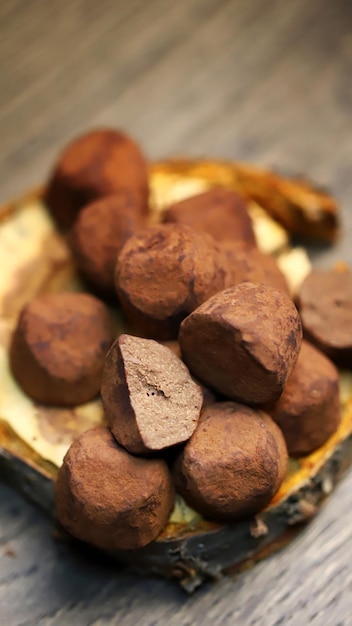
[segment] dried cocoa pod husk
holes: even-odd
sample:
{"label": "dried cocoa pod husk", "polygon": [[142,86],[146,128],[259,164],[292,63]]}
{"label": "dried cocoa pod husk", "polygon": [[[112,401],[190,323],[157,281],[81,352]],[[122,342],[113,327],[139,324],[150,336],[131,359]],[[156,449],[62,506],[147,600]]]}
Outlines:
{"label": "dried cocoa pod husk", "polygon": [[[90,427],[104,422],[102,407],[99,400],[71,409],[42,408],[31,401],[19,390],[10,374],[7,361],[7,346],[18,312],[26,301],[39,293],[83,289],[64,238],[56,230],[43,205],[40,188],[0,208],[0,267],[4,273],[0,282],[0,372],[2,383],[0,402],[0,475],[15,486],[17,490],[52,516],[54,511],[54,481],[66,450],[77,435]],[[230,524],[222,524],[206,521],[179,498],[164,530],[157,540],[142,549],[114,552],[117,561],[123,561],[140,572],[176,578],[187,591],[192,591],[207,578],[215,578],[253,563],[289,541],[301,522],[311,518],[352,462],[352,375],[340,372],[342,419],[339,428],[321,448],[306,457],[289,461],[288,473],[280,489],[268,506],[257,517]],[[158,163],[151,166],[153,221],[158,222],[160,210],[169,203],[214,186],[238,189],[256,181],[267,191],[275,184],[289,217],[288,224],[297,224],[297,215],[304,215],[304,203],[293,209],[293,195],[288,194],[285,180],[274,174],[259,175],[240,164],[185,160]],[[338,214],[335,202],[328,197],[317,220],[308,228],[309,220],[299,218],[305,234],[331,241],[336,235]],[[261,230],[261,247],[278,254],[284,248],[286,257],[296,250],[288,248],[290,234],[269,217],[265,228]],[[119,313],[114,310],[115,335],[124,331]],[[293,264],[288,263],[289,273],[293,273]]]}

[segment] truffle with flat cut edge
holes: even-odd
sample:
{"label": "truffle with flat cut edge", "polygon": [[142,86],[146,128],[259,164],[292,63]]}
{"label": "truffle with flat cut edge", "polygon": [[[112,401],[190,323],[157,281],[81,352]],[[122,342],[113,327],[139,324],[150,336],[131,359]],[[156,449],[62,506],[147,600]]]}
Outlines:
{"label": "truffle with flat cut edge", "polygon": [[179,335],[182,357],[192,373],[203,383],[228,398],[251,404],[258,405],[278,399],[296,362],[302,339],[302,329],[299,315],[293,303],[286,294],[267,285],[245,282],[215,295],[188,316],[181,324]]}
{"label": "truffle with flat cut edge", "polygon": [[204,408],[198,427],[177,458],[174,469],[176,491],[181,494],[188,504],[205,517],[221,521],[241,519],[257,513],[267,506],[279,488],[285,476],[288,458],[284,438],[279,428],[268,415],[261,411],[233,402],[221,402]]}
{"label": "truffle with flat cut edge", "polygon": [[[198,381],[195,377],[191,375],[192,378],[196,384],[200,387],[203,397],[202,409],[209,404],[213,404],[216,400],[216,395],[207,387]],[[175,340],[169,340],[171,341],[159,342],[173,352],[176,356],[182,359],[181,350],[179,343]]]}
{"label": "truffle with flat cut edge", "polygon": [[269,412],[282,431],[286,441],[289,455],[295,457],[308,454],[323,445],[327,440],[338,428],[341,418],[341,410],[339,394],[339,378],[337,370],[333,363],[321,352],[307,342],[303,341],[296,364],[288,380],[282,395]]}
{"label": "truffle with flat cut edge", "polygon": [[44,200],[51,213],[61,228],[66,229],[71,227],[77,215],[83,206],[98,198],[115,193],[123,189],[133,190],[140,195],[142,204],[147,212],[148,190],[148,173],[146,160],[139,147],[132,138],[118,130],[112,129],[96,129],[79,136],[69,143],[62,153],[53,171],[45,193]]}
{"label": "truffle with flat cut edge", "polygon": [[209,233],[216,241],[244,241],[249,247],[256,247],[256,241],[251,219],[248,212],[246,200],[234,191],[218,187],[211,189],[195,196],[187,198],[168,207],[163,214],[163,223],[177,223],[186,224],[198,230]]}
{"label": "truffle with flat cut edge", "polygon": [[145,222],[140,194],[130,190],[122,190],[114,195],[104,197],[85,206],[80,212],[70,233],[69,241],[77,266],[89,282],[101,293],[108,296],[116,295],[114,284],[114,273],[118,254],[126,240],[140,228],[145,227]]}
{"label": "truffle with flat cut edge", "polygon": [[12,337],[10,348],[10,364],[13,375],[25,393],[39,403],[60,406],[74,406],[92,400],[99,392],[105,356],[113,339],[110,315],[105,305],[95,297],[84,293],[58,293],[38,296],[25,306],[22,311]]}
{"label": "truffle with flat cut edge", "polygon": [[305,279],[300,289],[298,297],[298,306],[302,320],[304,335],[307,339],[339,365],[352,369],[352,271],[346,267],[342,269],[324,270],[314,269]]}
{"label": "truffle with flat cut edge", "polygon": [[226,241],[221,243],[221,247],[225,256],[225,263],[228,268],[227,279],[227,287],[234,286],[243,282],[263,283],[271,286],[277,289],[280,289],[288,295],[290,295],[288,284],[284,276],[273,257],[262,252],[258,249],[250,248],[242,242],[236,242]]}
{"label": "truffle with flat cut edge", "polygon": [[188,226],[179,224],[164,224],[140,231],[128,239],[118,257],[115,278],[117,293],[131,332],[149,338],[165,340],[177,338],[180,323],[187,315],[210,297],[224,288],[227,269],[223,266],[218,245],[208,234],[198,232]]}
{"label": "truffle with flat cut edge", "polygon": [[119,446],[108,429],[103,427],[98,427],[86,431],[75,440],[69,449],[59,471],[55,487],[56,514],[63,527],[75,537],[96,547],[107,551],[135,549],[146,545],[156,539],[166,524],[174,503],[174,490],[170,474],[166,462],[160,458],[146,459],[135,457]]}
{"label": "truffle with flat cut edge", "polygon": [[112,345],[107,355],[103,373],[101,393],[105,413],[110,427],[117,441],[131,453],[142,454],[153,452],[186,441],[192,434],[198,422],[203,400],[202,393],[198,385],[193,381],[187,368],[181,360],[167,348],[155,341],[121,334]]}

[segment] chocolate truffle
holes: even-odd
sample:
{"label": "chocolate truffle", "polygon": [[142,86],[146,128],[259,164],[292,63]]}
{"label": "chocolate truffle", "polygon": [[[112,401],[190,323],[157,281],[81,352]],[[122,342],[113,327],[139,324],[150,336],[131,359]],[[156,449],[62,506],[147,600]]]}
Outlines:
{"label": "chocolate truffle", "polygon": [[270,413],[283,432],[290,457],[308,454],[324,444],[327,439],[337,430],[341,417],[341,412],[339,394],[339,378],[337,369],[327,357],[307,342],[303,341],[297,362],[289,378],[282,394]]}
{"label": "chocolate truffle", "polygon": [[177,337],[180,322],[192,311],[211,296],[224,288],[226,276],[225,269],[221,267],[219,250],[215,241],[205,233],[200,233],[185,225],[177,224],[165,224],[146,229],[129,238],[119,254],[115,277],[117,292],[124,312],[133,333],[156,339],[173,339]]}
{"label": "chocolate truffle", "polygon": [[[198,381],[195,377],[191,375],[192,378],[196,384],[200,387],[203,397],[202,408],[210,404],[212,404],[216,401],[216,397],[214,393],[207,387]],[[159,342],[163,345],[169,349],[178,357],[182,360],[181,349],[179,343],[175,340],[170,340],[172,341]]]}
{"label": "chocolate truffle", "polygon": [[298,306],[300,311],[305,337],[333,360],[345,367],[352,368],[352,273],[349,269],[344,271],[332,270],[313,270],[304,281],[301,287],[298,298]]}
{"label": "chocolate truffle", "polygon": [[286,294],[267,285],[245,282],[215,295],[193,312],[181,324],[179,338],[183,359],[195,376],[202,382],[230,399],[236,399],[249,404],[259,404],[277,400],[296,361],[301,344],[302,334],[300,317],[293,303]]}
{"label": "chocolate truffle", "polygon": [[92,545],[107,551],[121,550],[139,548],[155,540],[165,526],[174,503],[174,490],[167,465],[164,460],[136,458],[119,446],[107,428],[97,427],[87,431],[76,439],[69,449],[60,468],[55,489],[56,511],[58,519],[64,528],[75,537]]}
{"label": "chocolate truffle", "polygon": [[58,293],[38,296],[23,308],[13,335],[10,350],[10,363],[13,375],[27,395],[42,404],[62,406],[72,406],[87,402],[94,398],[99,392],[105,356],[112,341],[111,323],[108,310],[103,303],[91,295],[80,293]]}
{"label": "chocolate truffle", "polygon": [[124,190],[114,195],[108,196],[87,205],[81,210],[70,233],[69,242],[78,267],[82,273],[95,288],[100,292],[107,295],[115,294],[114,281],[114,274],[118,253],[127,239],[145,224],[141,214],[142,206],[140,195],[130,190]]}
{"label": "chocolate truffle", "polygon": [[283,481],[287,466],[287,453],[284,439],[280,430],[270,417],[261,411],[234,402],[221,402],[207,407],[202,413],[199,425],[176,461],[174,471],[176,489],[183,497],[189,505],[204,516],[222,521],[243,518],[257,513],[267,506]]}
{"label": "chocolate truffle", "polygon": [[214,188],[200,194],[181,201],[170,206],[163,214],[163,221],[166,222],[186,224],[196,229],[209,233],[216,241],[243,241],[251,247],[256,247],[256,242],[252,222],[247,209],[247,204],[243,197],[232,191],[222,188]]}
{"label": "chocolate truffle", "polygon": [[130,137],[118,130],[108,129],[98,129],[82,135],[72,141],[62,153],[51,176],[45,195],[45,202],[61,228],[69,228],[73,223],[79,211],[83,206],[97,198],[114,193],[123,189],[131,189],[141,195],[142,201],[147,208],[148,186],[148,174],[146,161],[139,147]]}
{"label": "chocolate truffle", "polygon": [[101,392],[105,413],[110,427],[117,441],[130,452],[135,454],[153,452],[183,442],[191,436],[198,422],[203,400],[201,390],[191,377],[187,368],[181,360],[167,348],[155,341],[122,334],[112,345],[107,355],[103,375]]}
{"label": "chocolate truffle", "polygon": [[289,295],[290,294],[288,285],[284,276],[273,257],[262,252],[258,249],[254,248],[250,249],[247,245],[242,242],[223,242],[221,246],[226,258],[225,264],[228,269],[227,280],[227,286],[233,286],[244,282],[263,283],[271,286],[277,289],[280,289]]}

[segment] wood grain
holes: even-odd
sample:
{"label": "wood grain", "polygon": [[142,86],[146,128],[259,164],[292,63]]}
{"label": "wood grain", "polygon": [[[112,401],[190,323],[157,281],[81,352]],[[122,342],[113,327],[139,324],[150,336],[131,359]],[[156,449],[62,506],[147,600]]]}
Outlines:
{"label": "wood grain", "polygon": [[[352,261],[351,242],[352,160],[352,29],[352,5],[348,0],[283,2],[279,0],[181,0],[177,3],[166,0],[98,0],[4,0],[0,5],[0,123],[1,151],[0,200],[4,200],[45,179],[61,146],[73,135],[89,126],[112,124],[123,127],[139,139],[152,159],[176,154],[240,158],[292,172],[301,172],[332,188],[343,204],[345,232],[336,248],[311,250],[315,262],[326,266],[339,257]],[[108,563],[98,562],[52,539],[52,524],[0,482],[0,623],[8,625],[125,625],[190,626],[195,624],[261,626],[347,626],[352,623],[352,477],[350,473],[317,517],[288,548],[234,579],[226,579],[205,587],[189,599],[170,581],[136,578]]]}

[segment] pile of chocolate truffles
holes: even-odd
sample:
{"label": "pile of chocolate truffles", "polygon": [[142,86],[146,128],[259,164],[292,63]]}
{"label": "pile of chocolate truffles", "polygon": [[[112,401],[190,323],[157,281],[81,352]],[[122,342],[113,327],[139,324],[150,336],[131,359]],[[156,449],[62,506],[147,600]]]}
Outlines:
{"label": "pile of chocolate truffles", "polygon": [[[288,456],[306,455],[324,443],[339,426],[340,414],[338,372],[332,360],[351,366],[352,282],[350,271],[312,272],[303,285],[295,305],[287,285],[274,259],[258,251],[245,197],[218,187],[168,207],[160,224],[149,226],[147,162],[136,142],[120,131],[106,129],[90,132],[72,142],[58,159],[44,196],[49,211],[66,237],[79,269],[93,295],[86,293],[43,295],[28,303],[19,318],[10,349],[10,363],[14,377],[29,396],[43,404],[68,406],[90,401],[100,392],[108,426],[91,429],[77,438],[66,454],[56,482],[56,510],[59,521],[73,536],[108,551],[138,548],[155,540],[164,528],[174,505],[175,491],[206,518],[222,521],[237,520],[257,513],[269,504],[285,477]],[[101,300],[122,308],[128,333],[113,338],[108,305]]]}

